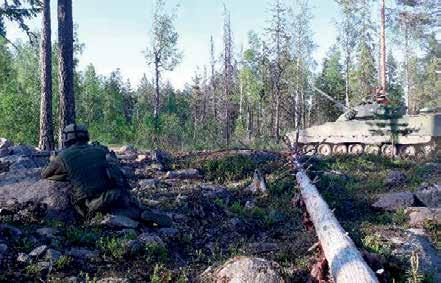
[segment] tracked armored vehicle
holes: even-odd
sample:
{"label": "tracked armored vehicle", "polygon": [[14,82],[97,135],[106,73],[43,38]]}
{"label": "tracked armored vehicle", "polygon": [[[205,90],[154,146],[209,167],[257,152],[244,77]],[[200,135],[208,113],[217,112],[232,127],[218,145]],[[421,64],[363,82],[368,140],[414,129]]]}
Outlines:
{"label": "tracked armored vehicle", "polygon": [[404,115],[403,111],[391,111],[389,114],[387,108],[379,104],[370,102],[345,112],[336,122],[329,122],[322,125],[312,127],[299,131],[297,139],[297,132],[287,133],[288,142],[293,146],[298,142],[305,154],[312,154],[317,153],[325,156],[347,154],[381,154],[389,157],[399,155],[408,157],[431,154],[441,145],[441,109],[424,109],[417,115]]}

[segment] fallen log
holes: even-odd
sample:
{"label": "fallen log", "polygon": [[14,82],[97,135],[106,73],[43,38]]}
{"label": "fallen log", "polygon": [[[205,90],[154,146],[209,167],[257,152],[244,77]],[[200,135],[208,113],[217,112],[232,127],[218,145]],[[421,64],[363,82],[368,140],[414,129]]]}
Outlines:
{"label": "fallen log", "polygon": [[297,181],[300,187],[302,198],[305,204],[308,213],[312,221],[326,258],[328,263],[330,272],[335,282],[340,283],[352,283],[379,282],[374,273],[364,260],[351,239],[343,229],[326,203],[320,195],[317,189],[306,174],[305,170],[301,169],[296,175]]}

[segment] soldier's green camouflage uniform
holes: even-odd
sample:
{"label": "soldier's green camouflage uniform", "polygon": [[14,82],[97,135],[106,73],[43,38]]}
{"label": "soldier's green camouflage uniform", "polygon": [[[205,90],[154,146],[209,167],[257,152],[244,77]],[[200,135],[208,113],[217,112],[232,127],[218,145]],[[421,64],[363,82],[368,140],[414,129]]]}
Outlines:
{"label": "soldier's green camouflage uniform", "polygon": [[125,177],[120,168],[119,163],[114,153],[109,151],[108,148],[97,143],[88,144],[89,138],[89,133],[84,125],[70,124],[63,129],[63,145],[67,147],[61,151],[56,157],[51,158],[49,166],[43,170],[41,177],[56,181],[68,181],[72,184],[73,188],[70,194],[72,204],[80,215],[84,217],[98,211],[120,214],[133,218],[138,219],[146,223],[158,226],[168,227],[172,225],[172,221],[168,216],[155,213],[147,209],[139,203],[139,201],[128,192],[129,186]]}
{"label": "soldier's green camouflage uniform", "polygon": [[78,213],[84,217],[88,214],[100,210],[104,210],[116,207],[122,207],[129,204],[129,196],[127,189],[128,185],[116,159],[105,146],[97,144],[77,143],[61,151],[56,157],[51,159],[49,166],[43,170],[41,177],[56,181],[69,181],[73,187],[71,194],[71,200]]}

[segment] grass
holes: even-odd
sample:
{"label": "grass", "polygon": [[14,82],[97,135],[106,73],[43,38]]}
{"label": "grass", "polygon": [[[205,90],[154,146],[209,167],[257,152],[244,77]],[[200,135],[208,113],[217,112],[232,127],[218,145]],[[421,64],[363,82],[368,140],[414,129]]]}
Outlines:
{"label": "grass", "polygon": [[95,246],[97,238],[98,238],[99,231],[97,230],[88,230],[72,226],[67,228],[66,228],[64,232],[64,237],[68,245],[73,245],[88,246],[92,247]]}
{"label": "grass", "polygon": [[145,250],[146,256],[148,262],[159,262],[164,263],[168,261],[169,259],[168,249],[162,245],[155,243],[150,243],[145,246]]}

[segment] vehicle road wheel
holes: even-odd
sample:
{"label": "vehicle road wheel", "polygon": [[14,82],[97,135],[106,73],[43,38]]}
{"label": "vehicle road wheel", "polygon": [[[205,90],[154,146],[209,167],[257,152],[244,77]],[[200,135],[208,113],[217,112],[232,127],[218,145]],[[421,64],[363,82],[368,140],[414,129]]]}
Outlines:
{"label": "vehicle road wheel", "polygon": [[403,146],[400,151],[400,155],[404,157],[415,157],[417,152],[415,146],[411,145],[405,145],[407,146]]}
{"label": "vehicle road wheel", "polygon": [[362,144],[354,144],[349,146],[349,153],[353,155],[360,155],[364,153],[364,148]]}
{"label": "vehicle road wheel", "polygon": [[347,145],[343,144],[338,144],[333,146],[333,154],[338,155],[343,155],[348,153],[348,149]]}
{"label": "vehicle road wheel", "polygon": [[397,155],[397,147],[394,145],[388,144],[386,144],[382,146],[381,149],[382,154],[387,157],[393,157]]}
{"label": "vehicle road wheel", "polygon": [[316,152],[316,146],[312,144],[308,144],[310,145],[305,145],[303,148],[305,154],[308,155],[314,155]]}
{"label": "vehicle road wheel", "polygon": [[332,153],[332,149],[330,145],[328,144],[320,144],[317,149],[318,153],[321,155],[326,156],[330,156]]}
{"label": "vehicle road wheel", "polygon": [[367,154],[374,155],[378,155],[380,152],[380,147],[377,145],[367,145],[365,148],[365,153]]}

